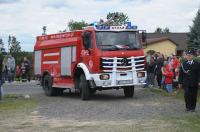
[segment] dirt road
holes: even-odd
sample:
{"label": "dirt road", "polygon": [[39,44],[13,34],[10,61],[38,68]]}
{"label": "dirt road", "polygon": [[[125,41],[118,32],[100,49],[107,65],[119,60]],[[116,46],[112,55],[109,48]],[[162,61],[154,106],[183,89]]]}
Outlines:
{"label": "dirt road", "polygon": [[114,90],[98,92],[94,95],[90,101],[82,101],[78,95],[66,93],[62,96],[54,97],[49,97],[45,96],[43,92],[41,87],[34,82],[29,83],[25,83],[21,84],[17,83],[13,84],[8,84],[4,86],[4,90],[6,94],[30,94],[31,98],[35,99],[38,103],[37,107],[25,113],[17,115],[13,118],[9,118],[4,120],[5,121],[0,120],[0,126],[1,130],[18,131],[59,131],[99,131],[103,132],[112,131],[169,131],[171,127],[175,130],[179,130],[179,127],[174,127],[174,123],[177,119],[184,121],[184,118],[196,116],[200,116],[199,108],[197,108],[197,112],[193,113],[186,113],[184,110],[184,102],[180,100],[177,100],[172,97],[164,97],[158,94],[151,92],[147,89],[139,88],[136,89],[134,98],[129,98],[131,99],[124,98],[123,91],[118,89],[118,91]]}

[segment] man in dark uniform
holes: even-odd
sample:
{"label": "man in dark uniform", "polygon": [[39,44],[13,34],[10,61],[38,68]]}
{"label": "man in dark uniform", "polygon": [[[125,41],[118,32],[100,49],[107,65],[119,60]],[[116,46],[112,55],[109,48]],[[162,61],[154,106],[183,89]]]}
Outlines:
{"label": "man in dark uniform", "polygon": [[200,65],[197,61],[193,60],[193,55],[194,57],[195,52],[191,50],[190,50],[186,52],[186,61],[183,62],[180,67],[179,82],[179,87],[183,87],[184,91],[184,95],[186,107],[186,111],[190,111],[193,112],[195,111],[197,98],[198,85],[200,85]]}
{"label": "man in dark uniform", "polygon": [[1,101],[3,97],[3,93],[1,92],[3,92],[2,87],[1,87],[3,82],[2,79],[2,69],[3,65],[2,67],[3,58],[3,54],[0,48],[0,99]]}

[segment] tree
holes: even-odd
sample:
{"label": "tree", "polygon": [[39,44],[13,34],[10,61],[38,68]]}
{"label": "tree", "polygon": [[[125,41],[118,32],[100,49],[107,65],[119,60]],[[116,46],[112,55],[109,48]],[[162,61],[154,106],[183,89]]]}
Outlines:
{"label": "tree", "polygon": [[82,30],[84,26],[85,27],[89,25],[84,21],[83,20],[80,22],[72,20],[68,23],[68,27],[70,31],[78,30]]}
{"label": "tree", "polygon": [[15,54],[16,53],[21,52],[21,48],[19,40],[18,42],[15,36],[11,36],[10,42],[10,46],[9,50],[11,54]]}
{"label": "tree", "polygon": [[12,37],[11,39],[11,35],[9,35],[8,38],[8,49],[10,49],[11,41]]}
{"label": "tree", "polygon": [[188,38],[187,48],[190,49],[196,50],[200,49],[200,10],[199,8],[196,16],[193,21],[193,24],[190,28],[190,33],[188,33],[188,36],[189,40]]}
{"label": "tree", "polygon": [[121,25],[126,24],[129,20],[129,16],[128,18],[127,14],[125,14],[122,12],[112,12],[114,13],[109,12],[107,15],[107,17],[106,17],[109,22],[109,25]]}
{"label": "tree", "polygon": [[4,48],[4,43],[2,38],[0,38],[0,48]]}
{"label": "tree", "polygon": [[158,27],[157,27],[155,31],[155,33],[162,33],[162,28]]}
{"label": "tree", "polygon": [[166,27],[163,29],[159,27],[157,27],[155,31],[155,33],[170,33],[170,31],[168,27]]}
{"label": "tree", "polygon": [[152,55],[157,52],[153,50],[148,50],[147,53],[151,55]]}
{"label": "tree", "polygon": [[5,53],[4,43],[2,38],[0,38],[0,53]]}
{"label": "tree", "polygon": [[165,29],[163,29],[162,33],[170,33],[170,31],[168,27],[165,27]]}

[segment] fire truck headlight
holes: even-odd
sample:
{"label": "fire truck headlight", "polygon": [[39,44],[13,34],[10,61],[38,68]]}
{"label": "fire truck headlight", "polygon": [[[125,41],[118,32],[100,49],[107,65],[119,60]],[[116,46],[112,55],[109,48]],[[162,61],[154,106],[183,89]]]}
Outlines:
{"label": "fire truck headlight", "polygon": [[143,72],[138,72],[137,75],[138,79],[139,78],[145,77],[145,73]]}
{"label": "fire truck headlight", "polygon": [[100,80],[108,80],[110,78],[109,74],[101,74],[100,76]]}

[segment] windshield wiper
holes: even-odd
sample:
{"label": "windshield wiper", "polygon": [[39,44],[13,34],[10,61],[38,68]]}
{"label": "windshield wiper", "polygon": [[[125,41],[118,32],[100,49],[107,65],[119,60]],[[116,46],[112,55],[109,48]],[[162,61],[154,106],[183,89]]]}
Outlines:
{"label": "windshield wiper", "polygon": [[107,50],[119,50],[119,48],[115,45],[98,45],[101,47],[107,47],[105,46],[110,47],[112,48],[102,48],[100,49]]}
{"label": "windshield wiper", "polygon": [[138,50],[140,48],[135,47],[131,47],[126,50]]}
{"label": "windshield wiper", "polygon": [[[138,50],[139,48],[140,47],[136,47],[131,44],[126,44],[128,45],[116,45],[117,48],[124,50]],[[120,48],[120,46],[121,46],[121,47]]]}

